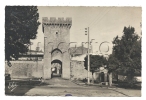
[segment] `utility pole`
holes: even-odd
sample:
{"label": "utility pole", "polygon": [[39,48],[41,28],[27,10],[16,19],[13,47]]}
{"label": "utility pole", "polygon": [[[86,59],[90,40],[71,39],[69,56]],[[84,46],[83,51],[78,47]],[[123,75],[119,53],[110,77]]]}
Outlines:
{"label": "utility pole", "polygon": [[89,44],[90,46],[89,39],[89,26],[88,28],[88,84],[90,84],[90,80],[89,76],[90,72],[90,63],[89,50]]}
{"label": "utility pole", "polygon": [[90,76],[89,78],[90,70],[90,63],[89,50],[89,44],[90,46],[89,37],[90,39],[89,35],[89,26],[87,30],[87,28],[85,28],[86,31],[84,32],[88,32],[87,34],[85,33],[86,36],[88,34],[88,54],[87,52],[88,56],[88,84],[90,84]]}

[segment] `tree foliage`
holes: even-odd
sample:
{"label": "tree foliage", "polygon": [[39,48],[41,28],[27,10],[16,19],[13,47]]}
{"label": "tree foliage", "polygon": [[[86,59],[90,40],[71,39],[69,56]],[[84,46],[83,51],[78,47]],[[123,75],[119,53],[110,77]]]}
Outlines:
{"label": "tree foliage", "polygon": [[38,15],[38,10],[36,6],[6,6],[5,9],[5,59],[8,61],[12,59],[10,58],[14,58],[17,59],[19,55],[19,53],[24,53],[28,51],[28,44],[30,44],[30,39],[35,39],[36,37],[38,27],[40,24],[40,22],[38,22],[39,14]]}
{"label": "tree foliage", "polygon": [[119,67],[119,62],[117,58],[112,54],[110,55],[109,56],[107,64],[108,71],[109,73],[115,71],[117,71]]}
{"label": "tree foliage", "polygon": [[[129,26],[130,27],[124,27],[123,34],[123,35],[120,39],[118,36],[114,39],[113,43],[114,45],[113,50],[113,54],[112,54],[113,56],[112,59],[111,59],[109,57],[109,63],[112,65],[112,63],[114,61],[114,65],[115,64],[118,69],[119,70],[124,74],[130,74],[132,76],[141,72],[141,40],[139,36],[135,33],[135,29],[134,28]],[[113,67],[114,66],[109,66],[109,68],[114,69]],[[115,59],[115,61],[114,60],[111,60],[113,59]]]}
{"label": "tree foliage", "polygon": [[[93,74],[94,72],[95,71],[101,67],[103,66],[101,65],[105,65],[107,62],[106,58],[102,56],[96,55],[90,55],[90,70]],[[84,63],[85,69],[88,70],[88,56],[87,56],[83,59],[85,60]]]}

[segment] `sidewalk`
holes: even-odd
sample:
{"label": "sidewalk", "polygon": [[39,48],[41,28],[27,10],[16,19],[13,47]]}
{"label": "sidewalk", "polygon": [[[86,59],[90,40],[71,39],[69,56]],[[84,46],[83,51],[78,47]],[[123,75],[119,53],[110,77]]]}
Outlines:
{"label": "sidewalk", "polygon": [[116,92],[120,93],[126,96],[133,97],[141,97],[141,90],[127,89],[122,88],[112,89],[112,88],[110,89]]}
{"label": "sidewalk", "polygon": [[[80,81],[71,81],[74,83],[78,85],[85,86],[97,86],[103,88],[108,88],[108,85],[103,85],[100,83],[92,83],[88,84],[84,82]],[[111,86],[113,87],[109,87],[112,88],[116,88],[116,86]]]}
{"label": "sidewalk", "polygon": [[95,83],[97,84],[93,83],[95,84],[92,83],[88,84],[81,81],[71,81],[74,83],[80,86],[86,87],[97,88],[103,88],[108,89],[108,86],[99,84]]}
{"label": "sidewalk", "polygon": [[13,84],[21,86],[22,85],[30,85],[35,86],[33,85],[38,85],[42,82],[38,79],[13,79],[9,80],[5,80],[5,86],[11,85],[15,85]]}
{"label": "sidewalk", "polygon": [[88,84],[81,81],[71,81],[78,85],[85,86],[90,86],[88,87],[96,86],[97,89],[98,87],[101,88],[105,88],[119,93],[129,97],[140,97],[141,95],[141,90],[131,89],[119,88],[121,87],[116,86],[116,84],[112,84],[114,85],[110,87],[105,85],[97,84]]}

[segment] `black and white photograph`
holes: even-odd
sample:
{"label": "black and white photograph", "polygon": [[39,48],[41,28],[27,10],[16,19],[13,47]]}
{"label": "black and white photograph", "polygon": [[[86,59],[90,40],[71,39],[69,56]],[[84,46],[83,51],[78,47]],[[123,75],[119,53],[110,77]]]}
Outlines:
{"label": "black and white photograph", "polygon": [[141,97],[142,81],[142,18],[142,7],[126,6],[40,6],[6,5],[5,8],[5,21],[4,25],[5,31],[4,47],[5,57],[4,76],[5,82],[5,96],[50,96],[73,97]]}

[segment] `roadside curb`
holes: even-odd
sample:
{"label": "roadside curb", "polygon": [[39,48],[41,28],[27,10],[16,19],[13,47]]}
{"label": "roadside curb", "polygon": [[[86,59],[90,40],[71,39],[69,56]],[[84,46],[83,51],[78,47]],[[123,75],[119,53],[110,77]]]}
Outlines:
{"label": "roadside curb", "polygon": [[83,83],[79,83],[72,81],[70,81],[78,85],[86,87],[94,86],[98,86],[100,88],[108,88],[99,84],[89,84]]}
{"label": "roadside curb", "polygon": [[86,83],[79,83],[74,81],[70,81],[78,85],[86,85]]}

